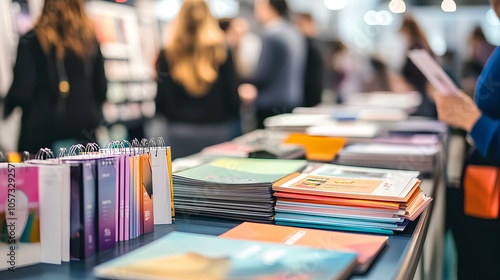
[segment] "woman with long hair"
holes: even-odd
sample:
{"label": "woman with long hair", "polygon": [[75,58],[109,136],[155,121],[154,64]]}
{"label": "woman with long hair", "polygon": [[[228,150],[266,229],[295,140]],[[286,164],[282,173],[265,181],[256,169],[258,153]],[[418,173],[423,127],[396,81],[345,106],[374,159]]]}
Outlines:
{"label": "woman with long hair", "polygon": [[23,111],[18,149],[22,151],[36,152],[41,148],[52,148],[57,141],[86,142],[90,141],[94,142],[93,135],[95,130],[103,120],[102,105],[106,97],[107,84],[104,71],[104,61],[94,34],[92,24],[86,14],[83,0],[45,0],[43,10],[39,19],[34,28],[21,38],[19,42],[13,82],[6,98],[4,117],[8,117],[15,107],[21,107]]}
{"label": "woman with long hair", "polygon": [[[427,80],[425,77],[409,58],[406,58],[405,63],[402,70],[402,74],[406,81],[411,87],[412,89],[417,91],[421,94],[422,100],[421,104],[413,114],[417,116],[420,116],[432,118],[437,118],[437,113],[435,105],[431,100],[427,92]],[[399,31],[402,36],[405,39],[408,51],[412,50],[421,49],[427,50],[433,57],[434,55],[427,40],[425,34],[413,17],[406,15],[404,18]]]}
{"label": "woman with long hair", "polygon": [[230,140],[233,135],[234,121],[239,115],[240,102],[237,90],[237,80],[231,55],[225,44],[224,35],[211,13],[205,0],[185,0],[177,17],[172,24],[172,33],[159,55],[157,68],[158,74],[158,90],[156,100],[157,111],[165,116],[168,120],[167,135],[168,144],[172,146],[173,157],[177,158],[198,152],[203,148],[207,146]]}

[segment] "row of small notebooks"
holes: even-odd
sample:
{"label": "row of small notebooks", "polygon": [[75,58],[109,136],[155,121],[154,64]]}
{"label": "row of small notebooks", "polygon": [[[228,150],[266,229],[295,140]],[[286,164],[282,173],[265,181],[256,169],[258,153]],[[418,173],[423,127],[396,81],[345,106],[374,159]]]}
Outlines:
{"label": "row of small notebooks", "polygon": [[219,158],[210,162],[174,174],[174,200],[178,214],[210,216],[248,221],[255,221],[305,227],[391,234],[398,231],[403,231],[410,221],[414,221],[433,199],[426,196],[420,188],[419,172],[384,169],[367,168],[318,163],[309,163],[299,160],[256,159],[240,158]]}
{"label": "row of small notebooks", "polygon": [[365,274],[387,243],[388,237],[384,236],[347,233],[245,222],[217,237],[198,234],[174,232],[130,253],[98,266],[94,270],[94,275],[101,278],[122,279],[281,279],[308,279],[313,280],[336,279],[348,279],[352,274]]}
{"label": "row of small notebooks", "polygon": [[[16,246],[16,266],[21,266],[38,263],[60,264],[67,261],[85,259],[100,251],[116,247],[117,242],[132,239],[154,230],[154,224],[168,224],[172,222],[173,209],[171,177],[170,147],[151,147],[149,148],[107,149],[75,155],[56,158],[28,160],[22,163],[0,163],[0,246]],[[0,257],[0,270],[7,269],[9,256],[3,253]]]}

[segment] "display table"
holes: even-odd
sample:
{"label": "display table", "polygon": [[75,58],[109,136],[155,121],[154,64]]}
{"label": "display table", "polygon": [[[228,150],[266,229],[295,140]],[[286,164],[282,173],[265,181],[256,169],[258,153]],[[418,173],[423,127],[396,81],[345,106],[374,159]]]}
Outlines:
{"label": "display table", "polygon": [[[4,271],[0,273],[0,279],[35,279],[39,280],[68,279],[96,279],[92,273],[93,267],[138,248],[173,231],[178,231],[214,235],[218,235],[238,225],[240,222],[234,221],[184,215],[178,212],[178,217],[173,225],[157,225],[154,232],[129,241],[118,243],[116,248],[101,252],[85,261],[74,261],[60,265],[41,264],[20,268],[15,272]],[[401,233],[389,236],[388,243],[369,270],[366,275],[353,275],[351,279],[413,279],[421,256],[433,208],[431,202],[431,207],[427,208],[417,220],[413,222]],[[422,189],[429,194],[434,194],[440,180],[425,179],[422,183]]]}
{"label": "display table", "polygon": [[[421,187],[424,192],[433,198],[432,202],[416,221],[410,223],[403,232],[389,236],[388,243],[365,275],[353,275],[350,279],[438,279],[442,279],[442,262],[443,256],[445,185],[443,168],[447,154],[447,137],[443,136],[440,152],[436,157],[433,176],[422,180]],[[127,253],[153,241],[173,231],[177,231],[213,235],[219,235],[236,226],[241,222],[236,221],[186,215],[176,212],[176,219],[172,225],[157,225],[154,232],[141,236],[137,239],[117,243],[116,248],[101,252],[84,261],[74,261],[60,265],[39,264],[27,267],[18,268],[16,272],[4,271],[0,272],[0,279],[35,279],[39,280],[68,279],[95,279],[92,271],[95,266]],[[199,163],[204,162],[198,156],[187,160]]]}

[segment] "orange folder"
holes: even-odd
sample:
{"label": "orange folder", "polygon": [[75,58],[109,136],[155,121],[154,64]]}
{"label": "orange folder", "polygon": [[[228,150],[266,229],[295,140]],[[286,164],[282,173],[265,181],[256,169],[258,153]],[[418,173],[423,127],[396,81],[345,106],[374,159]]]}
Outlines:
{"label": "orange folder", "polygon": [[334,159],[337,154],[344,146],[346,142],[345,138],[334,137],[312,136],[306,134],[292,133],[285,139],[284,143],[289,144],[296,144],[304,146],[306,154],[306,159],[314,161],[325,161],[330,162]]}

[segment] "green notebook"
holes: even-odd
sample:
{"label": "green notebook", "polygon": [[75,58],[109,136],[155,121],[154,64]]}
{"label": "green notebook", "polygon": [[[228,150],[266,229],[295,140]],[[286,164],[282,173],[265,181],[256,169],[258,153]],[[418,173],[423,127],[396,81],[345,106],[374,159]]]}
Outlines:
{"label": "green notebook", "polygon": [[303,160],[290,160],[268,159],[238,158],[219,158],[208,163],[186,170],[184,170],[174,174],[174,179],[178,181],[195,183],[200,182],[207,182],[223,184],[238,184],[247,185],[271,183],[284,177],[292,173],[300,171],[305,168],[307,162]]}

